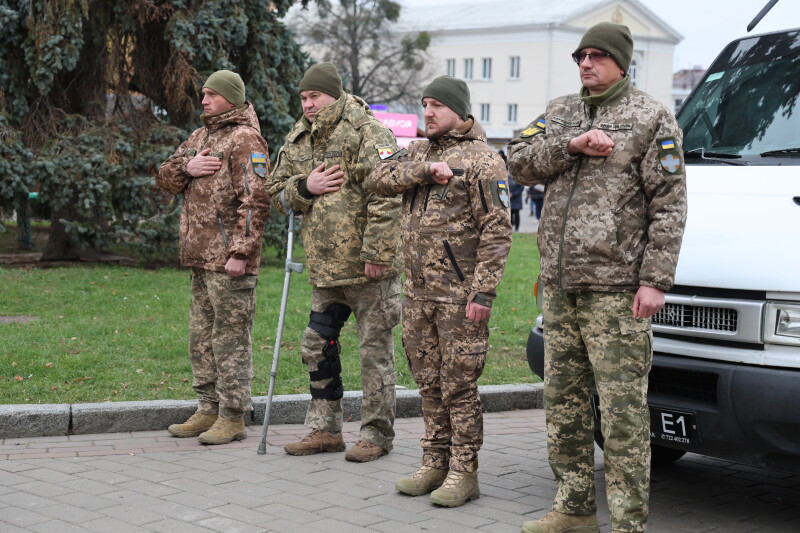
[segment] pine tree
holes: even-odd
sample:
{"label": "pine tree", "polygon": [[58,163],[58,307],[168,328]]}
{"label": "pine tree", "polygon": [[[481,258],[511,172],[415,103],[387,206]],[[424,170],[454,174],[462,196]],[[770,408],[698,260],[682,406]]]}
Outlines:
{"label": "pine tree", "polygon": [[[138,248],[143,255],[164,254],[177,246],[177,200],[154,189],[154,177],[160,163],[198,126],[202,81],[218,69],[231,69],[241,74],[261,122],[262,133],[275,154],[300,107],[296,89],[308,60],[282,21],[293,0],[117,0],[0,0],[0,207],[10,207],[17,198],[36,188],[51,220],[50,236],[41,259],[91,258],[108,245],[121,241]],[[278,243],[283,242],[283,220],[277,218],[266,233]]]}

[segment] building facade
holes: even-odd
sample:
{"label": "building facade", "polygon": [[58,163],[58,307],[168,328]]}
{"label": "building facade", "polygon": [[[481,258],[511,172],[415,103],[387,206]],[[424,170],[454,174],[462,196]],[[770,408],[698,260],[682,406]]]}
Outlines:
{"label": "building facade", "polygon": [[599,22],[608,21],[628,25],[634,38],[634,57],[629,71],[635,85],[661,101],[670,108],[674,108],[672,71],[674,48],[683,37],[636,0],[466,0],[456,4],[439,0],[431,0],[423,5],[404,6],[398,26],[398,33],[430,32],[432,39],[428,52],[436,66],[433,76],[445,74],[465,80],[469,85],[472,97],[472,113],[485,127],[491,143],[499,149],[544,110],[548,101],[558,96],[576,92],[580,87],[577,67],[570,57],[586,29]]}

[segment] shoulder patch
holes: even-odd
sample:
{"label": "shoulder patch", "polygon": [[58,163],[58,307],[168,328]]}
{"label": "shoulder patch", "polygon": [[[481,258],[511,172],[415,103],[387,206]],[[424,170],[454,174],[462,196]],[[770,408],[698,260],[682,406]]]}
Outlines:
{"label": "shoulder patch", "polygon": [[659,162],[664,172],[670,174],[675,174],[681,171],[683,167],[682,155],[678,143],[674,137],[664,137],[656,139]]}
{"label": "shoulder patch", "polygon": [[265,178],[267,174],[267,162],[265,154],[261,153],[251,153],[250,158],[253,170],[260,178]]}
{"label": "shoulder patch", "polygon": [[535,120],[524,130],[519,135],[524,138],[529,137],[546,132],[546,120],[543,114]]}
{"label": "shoulder patch", "polygon": [[500,180],[496,181],[492,181],[490,186],[492,197],[494,201],[506,208],[510,207],[509,206],[510,200],[507,182],[504,180]]}
{"label": "shoulder patch", "polygon": [[390,145],[376,145],[376,149],[381,160],[390,159],[395,152],[394,148]]}
{"label": "shoulder patch", "polygon": [[406,149],[402,148],[397,151],[390,155],[390,156],[385,159],[390,160],[399,160],[401,157],[408,156],[408,152]]}

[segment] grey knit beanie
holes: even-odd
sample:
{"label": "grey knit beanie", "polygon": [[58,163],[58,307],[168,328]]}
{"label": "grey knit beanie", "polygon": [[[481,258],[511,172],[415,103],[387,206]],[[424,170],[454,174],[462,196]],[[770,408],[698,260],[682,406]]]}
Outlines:
{"label": "grey knit beanie", "polygon": [[202,88],[208,88],[216,92],[222,96],[229,102],[235,106],[239,106],[245,103],[246,99],[245,86],[241,78],[237,73],[227,70],[219,70],[211,75],[206,81]]}
{"label": "grey knit beanie", "polygon": [[632,59],[633,49],[633,40],[629,28],[624,25],[607,22],[601,22],[589,28],[582,38],[578,47],[575,51],[576,53],[586,48],[596,48],[609,53],[622,70],[627,73]]}
{"label": "grey knit beanie", "polygon": [[471,104],[470,92],[466,83],[462,80],[445,75],[435,78],[424,90],[422,96],[423,99],[428,97],[433,98],[443,103],[461,117],[462,120],[466,120],[470,112]]}
{"label": "grey knit beanie", "polygon": [[337,99],[342,95],[343,91],[342,81],[335,66],[331,63],[327,62],[312,65],[305,73],[299,85],[299,92],[310,90],[316,90],[327,94]]}

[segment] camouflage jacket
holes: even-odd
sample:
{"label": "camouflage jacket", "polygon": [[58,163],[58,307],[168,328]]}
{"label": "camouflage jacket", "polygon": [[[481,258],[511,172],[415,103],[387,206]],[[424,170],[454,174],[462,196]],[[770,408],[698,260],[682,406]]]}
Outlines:
{"label": "camouflage jacket", "polygon": [[[370,177],[369,187],[384,196],[403,195],[405,279],[404,295],[410,298],[451,303],[476,302],[490,307],[496,295],[496,288],[501,279],[511,243],[511,230],[506,180],[507,172],[501,157],[487,146],[484,129],[470,117],[461,131],[454,130],[437,140],[412,142],[407,153],[404,149],[378,164]],[[431,162],[447,162],[452,169],[464,169],[463,175],[454,176],[447,185],[436,184],[428,173]]]}
{"label": "camouflage jacket", "polygon": [[[374,118],[367,104],[358,97],[345,93],[334,103],[320,110],[315,116],[313,124],[304,117],[294,126],[280,150],[276,166],[268,183],[268,189],[273,198],[273,207],[286,215],[290,209],[303,216],[301,235],[307,259],[310,283],[318,287],[329,287],[369,282],[363,271],[366,262],[387,266],[385,277],[397,275],[399,271],[400,221],[400,200],[381,198],[365,191],[364,185],[372,169],[379,160],[381,150],[396,151],[396,141],[391,131]],[[339,191],[313,197],[304,184],[311,171],[323,163],[326,169],[337,164],[344,173],[344,181]]]}
{"label": "camouflage jacket", "polygon": [[[618,94],[594,105],[586,104],[579,95],[564,96],[550,102],[545,112],[509,144],[509,167],[516,181],[525,185],[546,184],[544,207],[538,235],[541,263],[541,280],[562,290],[634,291],[643,285],[667,291],[672,286],[686,218],[686,185],[681,145],[682,133],[673,115],[664,106],[644,92],[624,84]],[[616,143],[609,157],[593,157],[567,154],[568,141],[592,128],[602,129]]]}
{"label": "camouflage jacket", "polygon": [[[157,186],[173,194],[184,194],[180,226],[180,257],[183,265],[224,273],[227,260],[231,257],[247,260],[245,273],[257,275],[261,257],[261,239],[269,212],[270,205],[264,182],[268,172],[268,149],[266,141],[260,136],[260,126],[252,104],[248,102],[244,105],[219,114],[200,116],[205,125],[194,132],[160,167],[157,178]],[[209,155],[222,159],[222,169],[209,176],[194,178],[186,172],[186,166],[190,159],[206,148],[212,149]]]}

